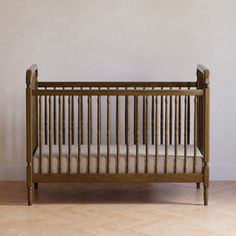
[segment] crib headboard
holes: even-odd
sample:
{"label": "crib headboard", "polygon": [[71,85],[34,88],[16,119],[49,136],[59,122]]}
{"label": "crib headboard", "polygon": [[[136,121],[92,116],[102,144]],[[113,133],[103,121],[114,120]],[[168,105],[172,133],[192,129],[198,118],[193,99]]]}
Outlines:
{"label": "crib headboard", "polygon": [[[27,127],[27,137],[31,137],[31,140],[29,140],[29,143],[31,143],[31,153],[35,151],[37,147],[38,143],[38,108],[37,97],[33,97],[32,94],[32,90],[37,89],[38,87],[38,69],[36,65],[33,65],[27,70],[26,75],[26,82],[27,86],[26,91],[26,107]],[[29,135],[28,131],[32,133]]]}
{"label": "crib headboard", "polygon": [[205,67],[202,65],[198,65],[197,68],[197,89],[204,89],[205,93],[205,97],[199,97],[198,108],[198,139],[197,137],[198,143],[198,147],[202,154],[205,155],[205,150],[207,145],[204,143],[209,139],[205,136],[208,135],[203,133],[205,130],[205,133],[209,133],[209,124],[207,124],[207,122],[209,123],[209,77],[209,70]]}

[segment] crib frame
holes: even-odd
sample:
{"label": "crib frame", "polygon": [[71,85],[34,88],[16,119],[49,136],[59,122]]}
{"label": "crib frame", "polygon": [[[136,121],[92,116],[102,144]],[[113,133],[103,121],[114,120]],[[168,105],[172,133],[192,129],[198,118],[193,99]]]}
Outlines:
{"label": "crib frame", "polygon": [[[33,186],[38,190],[38,183],[71,182],[90,183],[94,182],[99,183],[129,183],[133,182],[137,183],[174,182],[188,182],[196,183],[198,188],[200,188],[200,183],[203,183],[204,189],[204,205],[208,205],[209,171],[209,154],[210,101],[209,72],[207,68],[202,65],[197,65],[197,78],[196,82],[42,82],[38,81],[38,69],[36,65],[32,65],[26,72],[26,155],[27,166],[26,168],[27,176],[27,187],[28,205],[32,205],[33,195]],[[177,98],[185,97],[185,113],[186,119],[185,126],[184,143],[186,146],[188,142],[188,115],[190,115],[190,108],[188,112],[188,96],[194,96],[197,101],[195,105],[196,113],[196,134],[194,131],[194,145],[198,147],[203,156],[203,169],[201,174],[194,173],[172,174],[166,173],[144,174],[121,174],[117,173],[113,174],[108,173],[104,174],[99,173],[95,174],[88,173],[84,174],[72,174],[68,172],[67,174],[51,174],[33,173],[33,167],[32,158],[41,141],[40,131],[41,127],[39,119],[40,112],[40,98],[58,96],[62,98],[66,96],[72,97],[77,96],[81,98],[88,95],[88,108],[91,96],[97,96],[99,105],[99,98],[102,96],[115,96],[117,99],[116,106],[119,107],[119,96],[125,96],[125,110],[129,115],[129,97],[143,97],[143,117],[148,116],[146,107],[150,106],[146,97],[153,97],[152,106],[161,105],[163,110],[162,119],[167,119],[164,113],[167,102],[167,96],[174,99],[178,102]],[[168,145],[168,132],[175,132],[175,143],[178,138],[178,126],[176,126],[174,131],[166,125],[161,130],[162,142]],[[147,124],[143,124],[143,142],[146,146],[147,158],[148,163],[148,137]],[[117,140],[117,151],[119,154],[119,116],[116,112]],[[154,116],[152,113],[152,118],[151,143],[155,142],[154,136],[155,134]],[[129,127],[126,127],[125,142],[129,145]],[[98,144],[100,141],[100,123],[99,118],[97,124],[98,132],[97,136]],[[160,96],[162,104],[155,104],[154,99],[155,96]],[[134,142],[138,143],[139,136],[134,129]],[[47,141],[51,145],[53,141],[53,135],[50,133]],[[70,134],[68,145],[72,145],[74,134]],[[87,141],[90,145],[91,139],[91,133],[88,129]],[[145,89],[139,90],[137,89],[129,90],[130,86],[131,88],[141,87]],[[134,118],[134,128],[137,124],[137,114]],[[169,115],[176,115],[171,107]],[[71,102],[70,104],[69,115],[73,112]],[[73,120],[70,118],[69,126],[73,127]],[[78,144],[80,141],[81,135],[82,129],[78,135]],[[134,108],[138,114],[138,106],[134,105]],[[154,88],[156,87],[161,88],[157,90],[144,88]],[[98,109],[98,117],[100,117],[101,110]],[[88,128],[91,120],[88,116]],[[60,133],[54,135],[61,135],[61,139],[65,138]],[[109,88],[125,88],[118,90]],[[64,88],[57,91],[57,87]],[[108,141],[107,149],[111,145]],[[109,131],[107,137],[109,141]],[[91,88],[97,88],[95,91]],[[89,89],[84,90],[84,87]],[[169,88],[167,90],[162,88]],[[48,125],[52,126],[52,123]]]}

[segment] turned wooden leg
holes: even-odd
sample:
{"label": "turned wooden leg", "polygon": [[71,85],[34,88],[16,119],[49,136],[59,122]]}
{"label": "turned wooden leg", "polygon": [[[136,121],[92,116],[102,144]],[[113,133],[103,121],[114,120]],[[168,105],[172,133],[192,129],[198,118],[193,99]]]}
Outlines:
{"label": "turned wooden leg", "polygon": [[34,183],[34,189],[37,190],[38,190],[38,183]]}
{"label": "turned wooden leg", "polygon": [[204,205],[207,206],[208,204],[208,194],[209,186],[204,186]]}
{"label": "turned wooden leg", "polygon": [[205,162],[204,165],[205,165],[204,170],[204,179],[203,183],[204,189],[203,194],[204,192],[204,204],[205,206],[208,205],[208,198],[209,182],[209,166],[208,162]]}
{"label": "turned wooden leg", "polygon": [[196,188],[199,189],[200,189],[200,182],[197,182],[196,184]]}
{"label": "turned wooden leg", "polygon": [[28,204],[30,207],[32,204],[33,191],[32,187],[28,187],[27,190]]}

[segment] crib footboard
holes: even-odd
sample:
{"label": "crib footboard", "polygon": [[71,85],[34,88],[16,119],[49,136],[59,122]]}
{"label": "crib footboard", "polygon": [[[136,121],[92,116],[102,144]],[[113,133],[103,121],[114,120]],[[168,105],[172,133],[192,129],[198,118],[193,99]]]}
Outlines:
{"label": "crib footboard", "polygon": [[26,169],[27,183],[28,205],[31,205],[32,201],[32,188],[33,180],[32,159],[33,155],[36,150],[38,146],[38,106],[37,97],[33,96],[32,95],[32,90],[38,89],[37,88],[38,84],[37,80],[38,74],[38,69],[36,65],[33,65],[27,70],[26,75],[26,86],[27,84],[26,91],[26,159],[27,165]]}
{"label": "crib footboard", "polygon": [[26,79],[27,87],[26,91],[27,139],[27,176],[28,204],[32,204],[32,184],[37,188],[38,183],[55,182],[81,182],[85,183],[98,182],[108,183],[149,182],[184,182],[203,183],[204,187],[204,204],[207,205],[208,201],[209,171],[209,72],[204,66],[197,66],[197,82],[41,82],[37,80],[38,72],[37,66],[32,66],[27,72]]}

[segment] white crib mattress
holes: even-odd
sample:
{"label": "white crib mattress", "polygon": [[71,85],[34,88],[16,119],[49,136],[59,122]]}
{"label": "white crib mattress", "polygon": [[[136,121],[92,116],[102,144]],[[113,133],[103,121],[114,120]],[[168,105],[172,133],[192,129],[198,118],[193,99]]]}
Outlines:
{"label": "white crib mattress", "polygon": [[[70,171],[72,175],[78,173],[78,145],[71,145],[71,156]],[[80,166],[80,173],[82,174],[87,173],[88,157],[88,149],[87,145],[81,145]],[[98,158],[97,157],[97,145],[90,145],[90,173],[97,173]],[[106,173],[107,167],[107,145],[100,145],[100,158],[99,173]],[[49,172],[49,146],[45,144],[42,148],[42,164],[41,162],[42,173],[45,174]],[[53,144],[52,148],[51,173],[55,174],[58,173],[59,157],[59,153],[58,146],[54,145]],[[139,145],[138,173],[145,173],[146,151],[145,145]],[[157,165],[158,173],[164,173],[165,157],[165,145],[158,145],[158,160]],[[174,145],[168,145],[167,173],[174,173],[174,168],[175,156]],[[193,173],[194,147],[193,145],[187,145],[187,158],[186,173]],[[126,173],[126,145],[120,145],[119,164],[119,173]],[[178,145],[177,169],[177,173],[184,173],[184,145]],[[135,173],[136,159],[136,145],[131,145],[129,151],[129,173]],[[155,146],[150,144],[149,149],[148,173],[150,174],[155,173]],[[68,169],[68,146],[63,144],[62,148],[61,169],[61,173],[67,173]],[[109,173],[116,173],[116,145],[110,145],[110,158]],[[203,159],[199,150],[197,148],[196,157],[196,173],[202,173]],[[38,147],[33,158],[33,170],[35,174],[39,173],[39,149]]]}

